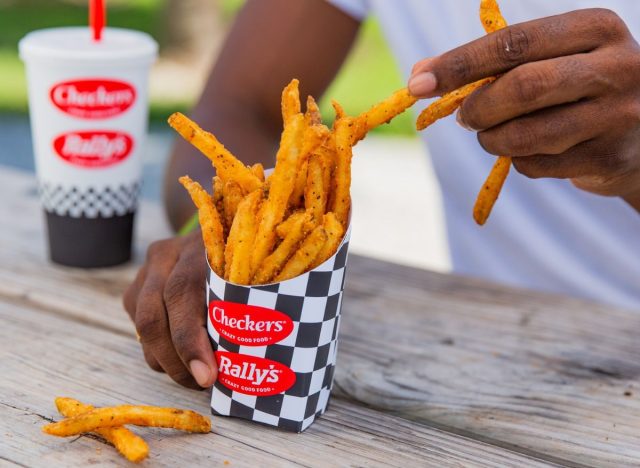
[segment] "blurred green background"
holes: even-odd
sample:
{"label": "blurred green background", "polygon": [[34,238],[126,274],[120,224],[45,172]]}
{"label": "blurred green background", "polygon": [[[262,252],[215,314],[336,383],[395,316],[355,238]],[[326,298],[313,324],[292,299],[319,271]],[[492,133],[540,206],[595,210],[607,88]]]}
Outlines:
{"label": "blurred green background", "polygon": [[[27,114],[26,86],[23,65],[17,56],[17,42],[29,31],[49,27],[80,25],[87,24],[87,0],[0,0],[0,114]],[[329,97],[339,100],[349,114],[357,114],[403,85],[396,64],[386,44],[378,24],[370,18],[363,26],[357,43],[350,57],[321,103],[324,115],[329,116],[333,114],[329,102]],[[168,31],[168,16],[175,20],[175,10],[171,10],[171,0],[108,0],[108,25],[135,29],[148,32],[157,39],[161,46],[161,55],[172,47],[175,39]],[[151,107],[151,120],[163,120],[170,113],[177,110],[186,110],[192,105],[193,95],[178,96],[152,92]],[[227,28],[244,0],[200,0],[210,3],[217,18],[213,24]],[[377,133],[398,134],[413,134],[413,127],[410,114],[405,113],[388,125],[376,129]],[[173,5],[185,6],[176,0]]]}

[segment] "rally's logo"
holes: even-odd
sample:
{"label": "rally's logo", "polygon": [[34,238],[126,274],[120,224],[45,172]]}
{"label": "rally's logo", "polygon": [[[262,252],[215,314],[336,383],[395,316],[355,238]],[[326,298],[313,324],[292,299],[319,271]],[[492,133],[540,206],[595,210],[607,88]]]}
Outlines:
{"label": "rally's logo", "polygon": [[221,351],[216,351],[215,355],[218,365],[218,382],[230,389],[244,394],[256,396],[267,396],[279,394],[289,389],[295,383],[296,375],[290,368],[278,362],[264,358]]}
{"label": "rally's logo", "polygon": [[290,317],[281,312],[272,309],[261,307],[228,302],[216,300],[209,303],[209,318],[213,327],[223,337],[232,343],[250,346],[264,346],[278,343],[291,334],[295,325]]}
{"label": "rally's logo", "polygon": [[104,168],[121,162],[129,156],[133,147],[133,138],[124,132],[110,131],[76,131],[60,135],[53,140],[53,148],[60,158],[71,164],[87,168]]}
{"label": "rally's logo", "polygon": [[103,119],[115,116],[124,112],[132,106],[136,99],[136,92],[133,86],[125,82],[105,79],[91,79],[89,80],[78,80],[62,82],[53,86],[50,91],[50,98],[54,105],[62,111],[75,117],[86,119]]}

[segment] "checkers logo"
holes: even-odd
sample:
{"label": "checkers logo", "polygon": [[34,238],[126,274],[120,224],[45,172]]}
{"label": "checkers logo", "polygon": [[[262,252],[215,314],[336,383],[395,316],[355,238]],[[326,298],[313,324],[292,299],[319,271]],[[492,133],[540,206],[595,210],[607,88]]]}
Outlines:
{"label": "checkers logo", "polygon": [[219,368],[218,381],[226,387],[240,393],[257,396],[267,396],[279,394],[289,389],[295,383],[296,375],[290,368],[278,362],[259,357],[221,351],[216,351],[215,355]]}
{"label": "checkers logo", "polygon": [[75,117],[86,119],[103,119],[115,116],[124,112],[132,106],[136,99],[136,92],[134,87],[127,83],[119,81],[102,79],[80,80],[63,82],[55,85],[50,89],[50,99],[57,108],[66,113]]}
{"label": "checkers logo", "polygon": [[293,330],[293,321],[283,313],[272,309],[216,300],[209,303],[209,318],[216,331],[223,337],[232,343],[249,346],[264,346],[274,344],[289,336]]}
{"label": "checkers logo", "polygon": [[78,131],[60,135],[54,139],[53,146],[60,158],[71,164],[87,168],[101,168],[111,166],[120,162],[128,157],[133,147],[133,138],[126,133],[113,131]]}

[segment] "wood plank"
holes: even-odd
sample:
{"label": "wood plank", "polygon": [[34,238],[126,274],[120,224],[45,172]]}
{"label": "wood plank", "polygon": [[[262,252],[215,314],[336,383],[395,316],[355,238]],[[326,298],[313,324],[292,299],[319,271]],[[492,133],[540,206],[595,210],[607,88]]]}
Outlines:
{"label": "wood plank", "polygon": [[[611,466],[640,463],[640,453],[634,428],[640,427],[640,344],[635,335],[640,326],[640,314],[575,299],[501,287],[482,281],[432,273],[351,255],[347,283],[337,379],[339,394],[379,409],[494,443],[566,462]],[[59,314],[131,335],[133,330],[120,305],[119,294],[134,273],[133,267],[89,273],[57,268],[46,264],[31,242],[26,246],[12,233],[0,232],[0,262],[7,266],[0,269],[0,296],[28,305],[46,307]],[[22,238],[43,238],[33,220],[21,227]],[[152,225],[160,216],[150,206],[144,224],[151,234],[162,230]],[[37,211],[37,204],[22,201],[24,211]]]}
{"label": "wood plank", "polygon": [[[60,439],[41,434],[40,428],[46,421],[59,419],[53,405],[54,395],[70,395],[97,405],[128,403],[186,407],[205,413],[209,411],[209,394],[180,388],[143,366],[141,353],[135,340],[29,308],[0,303],[0,336],[3,377],[0,382],[0,459],[27,466],[84,466],[89,464],[101,466],[122,465],[122,460],[113,449],[90,437]],[[150,461],[155,466],[200,466],[230,462],[231,466],[324,466],[335,463],[345,466],[524,466],[550,466],[545,463],[502,449],[358,406],[350,402],[335,400],[326,415],[300,436],[229,418],[214,417],[212,435],[189,435],[159,429],[135,428],[148,441],[151,450]]]}

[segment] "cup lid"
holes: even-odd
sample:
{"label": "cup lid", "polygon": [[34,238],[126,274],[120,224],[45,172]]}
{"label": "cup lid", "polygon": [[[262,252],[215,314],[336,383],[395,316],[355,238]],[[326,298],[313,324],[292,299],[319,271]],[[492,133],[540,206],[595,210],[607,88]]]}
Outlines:
{"label": "cup lid", "polygon": [[36,60],[61,61],[65,63],[76,62],[107,65],[129,63],[141,65],[150,65],[157,58],[158,46],[155,40],[147,34],[139,31],[117,28],[104,28],[102,40],[98,42],[93,41],[90,27],[66,27],[37,30],[28,34],[19,42],[19,51],[22,61]]}

